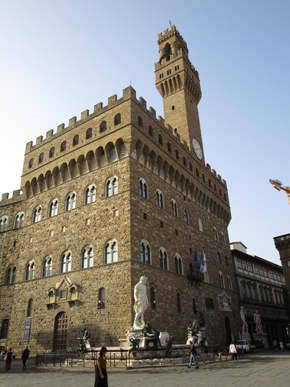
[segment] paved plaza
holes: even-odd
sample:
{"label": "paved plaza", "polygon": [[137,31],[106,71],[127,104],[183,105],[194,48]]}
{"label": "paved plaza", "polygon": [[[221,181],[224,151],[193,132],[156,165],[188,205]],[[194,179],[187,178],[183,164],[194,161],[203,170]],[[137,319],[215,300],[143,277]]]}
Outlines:
{"label": "paved plaza", "polygon": [[[158,367],[154,368],[133,370],[117,369],[108,369],[109,387],[159,387],[163,386],[172,387],[193,387],[213,386],[217,387],[234,386],[249,387],[253,386],[272,387],[281,387],[290,385],[290,351],[281,352],[265,351],[255,354],[246,356],[237,362],[229,361],[218,362],[204,365],[201,362],[199,370],[194,367],[188,370],[187,366],[165,367]],[[35,367],[32,363],[35,359],[30,359],[27,364],[27,371],[22,371],[21,363],[19,359],[12,363],[12,369],[9,374],[5,373],[5,361],[0,361],[0,387],[63,387],[68,386],[94,387],[94,373],[93,368],[47,367],[43,366],[39,367]]]}

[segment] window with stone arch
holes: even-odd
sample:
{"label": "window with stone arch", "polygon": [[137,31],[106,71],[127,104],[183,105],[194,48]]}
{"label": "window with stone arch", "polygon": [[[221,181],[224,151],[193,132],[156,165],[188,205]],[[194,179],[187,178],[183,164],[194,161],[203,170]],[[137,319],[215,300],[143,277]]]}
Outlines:
{"label": "window with stone arch", "polygon": [[159,250],[159,264],[160,268],[167,270],[168,270],[168,257],[166,252],[164,248],[162,246]]}
{"label": "window with stone arch", "polygon": [[27,315],[28,319],[30,317],[32,317],[33,311],[33,299],[31,299],[33,298],[29,299],[27,307]]}
{"label": "window with stone arch", "polygon": [[106,264],[113,263],[118,261],[118,248],[117,241],[114,239],[112,239],[107,242],[106,241],[104,252],[104,263]]}
{"label": "window with stone arch", "polygon": [[224,277],[221,271],[219,271],[219,283],[221,288],[225,288]]}
{"label": "window with stone arch", "polygon": [[9,266],[7,273],[7,279],[6,283],[9,284],[15,283],[16,275],[16,267],[14,266],[10,267]]}
{"label": "window with stone arch", "polygon": [[221,231],[221,238],[223,246],[226,246],[226,241],[224,233]]}
{"label": "window with stone arch", "polygon": [[72,192],[68,194],[66,198],[65,205],[65,211],[69,211],[73,209],[75,209],[76,203],[76,196],[75,192]]}
{"label": "window with stone arch", "polygon": [[142,239],[140,248],[141,256],[141,261],[142,263],[151,264],[151,251],[150,246],[148,242],[149,241],[143,240]]}
{"label": "window with stone arch", "polygon": [[78,134],[74,136],[73,139],[73,144],[71,145],[75,146],[79,144],[79,135]]}
{"label": "window with stone arch", "polygon": [[214,239],[216,241],[218,241],[218,233],[216,228],[214,225],[213,229],[213,233]]}
{"label": "window with stone arch", "polygon": [[146,181],[142,178],[140,178],[139,181],[139,195],[146,199],[148,199],[148,187]]}
{"label": "window with stone arch", "polygon": [[32,223],[35,223],[40,222],[41,218],[42,209],[41,206],[37,206],[34,210],[33,212],[33,216]]}
{"label": "window with stone arch", "polygon": [[32,157],[29,161],[28,166],[29,169],[33,167],[33,164],[34,160]]}
{"label": "window with stone arch", "polygon": [[63,141],[61,144],[60,148],[60,152],[62,152],[66,150],[66,141]]}
{"label": "window with stone arch", "polygon": [[53,147],[52,147],[49,152],[49,158],[55,157],[54,156],[55,152],[55,148]]}
{"label": "window with stone arch", "polygon": [[72,256],[70,252],[68,251],[64,253],[63,252],[61,259],[61,263],[60,272],[63,273],[70,272],[72,268]]}
{"label": "window with stone arch", "polygon": [[106,292],[104,287],[100,287],[102,288],[99,288],[98,293],[98,309],[105,309],[106,296]]}
{"label": "window with stone arch", "polygon": [[44,157],[44,153],[42,152],[39,156],[39,158],[38,162],[40,165],[43,161]]}
{"label": "window with stone arch", "polygon": [[229,275],[227,276],[228,288],[230,290],[232,290],[232,284],[230,276]]}
{"label": "window with stone arch", "polygon": [[88,128],[86,132],[86,139],[88,139],[92,138],[92,128]]}
{"label": "window with stone arch", "polygon": [[218,263],[221,263],[221,260],[220,253],[217,252],[217,259]]}
{"label": "window with stone arch", "polygon": [[143,118],[140,116],[138,116],[138,126],[143,127]]}
{"label": "window with stone arch", "polygon": [[96,198],[96,189],[95,185],[91,185],[87,187],[85,191],[85,201],[84,199],[85,204],[89,204],[95,202]]}
{"label": "window with stone arch", "polygon": [[7,216],[2,216],[0,219],[0,232],[4,232],[8,230],[7,229],[8,220]]}
{"label": "window with stone arch", "polygon": [[118,194],[118,181],[117,177],[113,176],[108,179],[106,183],[106,197],[114,196],[114,195]]}
{"label": "window with stone arch", "polygon": [[177,274],[181,274],[181,275],[183,274],[182,261],[180,256],[178,255],[180,254],[175,254],[175,271]]}
{"label": "window with stone arch", "polygon": [[171,199],[171,214],[177,217],[178,217],[178,209],[176,201],[173,199]]}
{"label": "window with stone arch", "polygon": [[84,269],[88,268],[93,267],[94,255],[93,248],[90,246],[88,246],[83,249],[82,254],[81,268]]}
{"label": "window with stone arch", "polygon": [[46,277],[51,275],[52,273],[52,258],[49,256],[44,259],[42,267],[42,277]]}
{"label": "window with stone arch", "polygon": [[34,276],[35,264],[33,260],[31,260],[26,264],[25,275],[25,279],[26,281],[31,280],[35,277]]}
{"label": "window with stone arch", "polygon": [[176,294],[177,300],[177,311],[180,312],[181,312],[181,302],[180,293],[178,293]]}
{"label": "window with stone arch", "polygon": [[50,202],[49,206],[49,210],[48,217],[50,218],[56,216],[58,213],[58,200],[56,199],[54,199]]}
{"label": "window with stone arch", "polygon": [[184,219],[185,223],[189,224],[187,223],[189,223],[188,213],[186,209],[184,211]]}
{"label": "window with stone arch", "polygon": [[14,224],[14,229],[18,229],[23,227],[24,219],[24,213],[22,212],[20,212],[16,214]]}
{"label": "window with stone arch", "polygon": [[121,114],[119,113],[115,115],[114,120],[114,125],[117,125],[121,123]]}
{"label": "window with stone arch", "polygon": [[150,287],[150,301],[151,307],[152,309],[156,309],[156,284],[153,283],[149,285]]}
{"label": "window with stone arch", "polygon": [[201,219],[199,217],[198,219],[198,223],[199,231],[203,232],[203,224]]}
{"label": "window with stone arch", "polygon": [[164,201],[162,192],[158,189],[156,191],[156,205],[161,208],[164,208]]}
{"label": "window with stone arch", "polygon": [[102,121],[100,125],[100,133],[107,131],[106,130],[106,121]]}

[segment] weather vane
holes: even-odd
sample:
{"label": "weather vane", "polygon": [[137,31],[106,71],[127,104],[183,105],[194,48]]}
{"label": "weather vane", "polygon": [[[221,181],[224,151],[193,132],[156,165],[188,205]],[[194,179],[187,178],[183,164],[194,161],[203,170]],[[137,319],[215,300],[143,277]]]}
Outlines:
{"label": "weather vane", "polygon": [[169,24],[171,27],[172,24],[171,19],[169,19]]}

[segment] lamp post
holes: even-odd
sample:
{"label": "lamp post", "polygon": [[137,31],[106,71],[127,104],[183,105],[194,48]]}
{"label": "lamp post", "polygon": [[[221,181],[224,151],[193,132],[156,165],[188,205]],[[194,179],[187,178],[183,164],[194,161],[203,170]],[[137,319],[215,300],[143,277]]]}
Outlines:
{"label": "lamp post", "polygon": [[277,180],[275,180],[269,179],[269,181],[273,187],[279,191],[283,190],[284,191],[286,192],[288,200],[289,206],[290,204],[290,187],[288,186],[283,186],[281,181]]}

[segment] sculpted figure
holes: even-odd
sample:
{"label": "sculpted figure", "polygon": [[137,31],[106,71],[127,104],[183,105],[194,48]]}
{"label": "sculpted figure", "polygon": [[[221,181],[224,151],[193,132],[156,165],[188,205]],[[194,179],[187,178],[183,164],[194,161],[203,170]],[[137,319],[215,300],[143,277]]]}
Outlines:
{"label": "sculpted figure", "polygon": [[144,313],[148,305],[148,300],[147,296],[146,287],[147,277],[145,276],[141,276],[140,281],[135,285],[134,290],[134,296],[135,302],[134,306],[135,316],[133,325],[134,329],[143,329],[145,325],[144,318]]}
{"label": "sculpted figure", "polygon": [[260,313],[259,315],[258,310],[256,310],[254,316],[254,322],[256,325],[256,333],[264,334],[263,333],[262,327]]}
{"label": "sculpted figure", "polygon": [[241,306],[240,309],[240,314],[242,322],[242,331],[243,333],[248,334],[248,325],[246,321],[245,315],[245,311],[243,306]]}

